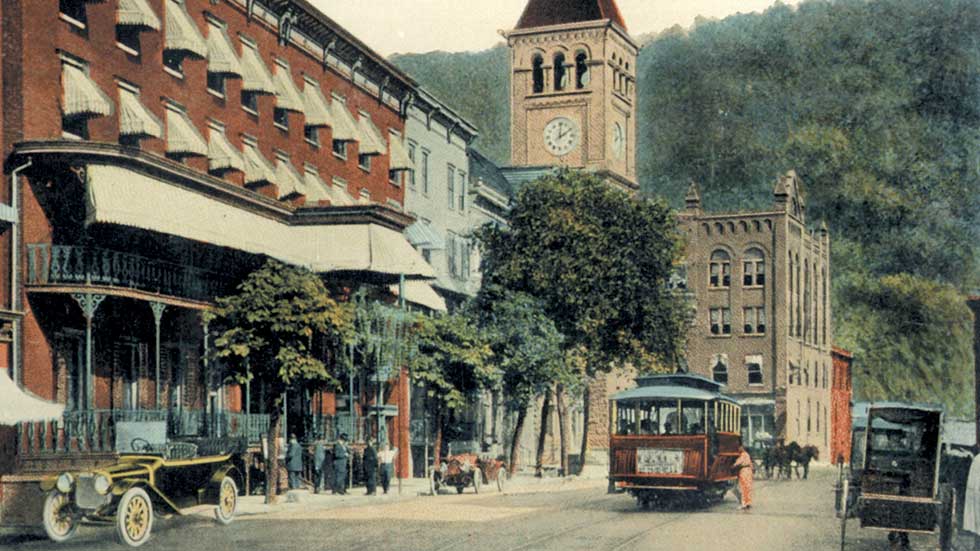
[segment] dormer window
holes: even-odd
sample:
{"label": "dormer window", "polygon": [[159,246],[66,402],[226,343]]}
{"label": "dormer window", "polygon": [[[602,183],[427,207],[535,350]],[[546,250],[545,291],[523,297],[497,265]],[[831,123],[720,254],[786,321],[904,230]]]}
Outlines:
{"label": "dormer window", "polygon": [[582,89],[586,87],[590,84],[591,77],[588,64],[587,65],[588,55],[583,50],[576,53],[575,61],[576,79],[576,89]]}
{"label": "dormer window", "polygon": [[532,62],[532,75],[533,87],[532,89],[535,94],[543,93],[544,89],[544,70],[543,66],[544,62],[543,58],[539,55],[534,55]]}
{"label": "dormer window", "polygon": [[568,79],[567,68],[565,64],[565,56],[563,53],[559,53],[554,56],[554,65],[553,69],[554,73],[554,82],[555,90],[557,91],[566,90],[568,83]]}

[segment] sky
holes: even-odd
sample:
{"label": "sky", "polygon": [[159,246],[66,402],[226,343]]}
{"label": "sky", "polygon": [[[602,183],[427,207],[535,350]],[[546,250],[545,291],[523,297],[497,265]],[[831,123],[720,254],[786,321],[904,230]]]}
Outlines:
{"label": "sky", "polygon": [[[486,50],[502,40],[497,30],[512,30],[528,0],[310,0],[313,4],[385,57],[395,53],[421,53],[435,50],[452,51]],[[720,18],[740,12],[762,11],[773,4],[774,0],[618,0],[618,4],[631,34],[636,36],[665,29],[677,24],[688,28],[698,15]],[[783,4],[796,5],[800,0],[783,0]]]}

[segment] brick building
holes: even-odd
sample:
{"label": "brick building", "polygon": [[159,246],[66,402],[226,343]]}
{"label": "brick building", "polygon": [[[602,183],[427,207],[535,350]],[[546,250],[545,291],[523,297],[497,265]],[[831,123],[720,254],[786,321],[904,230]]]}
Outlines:
{"label": "brick building", "polygon": [[831,370],[830,241],[825,224],[815,231],[806,228],[806,203],[802,182],[793,171],[778,178],[773,194],[774,204],[770,210],[730,213],[709,213],[702,210],[700,191],[693,183],[686,199],[686,208],[678,217],[687,239],[685,277],[675,281],[693,294],[695,308],[686,351],[687,370],[725,384],[723,391],[742,401],[742,431],[747,443],[769,436],[818,447],[821,458],[826,458],[830,447]]}
{"label": "brick building", "polygon": [[[45,470],[48,459],[70,455],[98,462],[118,451],[112,428],[120,421],[164,421],[168,437],[239,435],[254,443],[269,421],[260,404],[264,389],[227,385],[220,366],[206,360],[210,335],[199,314],[268,257],[312,268],[343,296],[367,285],[380,300],[391,300],[390,288],[403,274],[409,281],[433,279],[434,271],[400,233],[414,220],[403,212],[405,174],[413,167],[404,139],[407,106],[416,92],[416,83],[304,0],[40,0],[0,4],[1,45],[0,144],[6,163],[0,194],[0,253],[11,261],[0,280],[0,363],[26,391],[66,406],[65,417],[56,422],[23,425],[17,429],[16,459],[2,468]],[[295,392],[287,406],[288,430],[310,436],[343,412],[368,433],[367,409],[350,402],[339,407],[333,396]],[[389,434],[399,434],[400,470],[407,473],[408,419],[388,419]],[[388,399],[395,404],[407,400],[407,383],[397,375]]]}
{"label": "brick building", "polygon": [[852,367],[853,357],[851,353],[838,347],[832,347],[831,351],[832,359],[832,368],[831,385],[832,389],[831,404],[831,440],[829,461],[836,463],[840,457],[847,463],[851,456],[851,401],[853,396],[852,385]]}

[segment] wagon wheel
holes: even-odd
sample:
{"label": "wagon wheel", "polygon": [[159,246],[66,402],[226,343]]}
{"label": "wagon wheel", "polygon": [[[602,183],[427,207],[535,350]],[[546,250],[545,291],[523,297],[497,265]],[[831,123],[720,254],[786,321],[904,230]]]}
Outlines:
{"label": "wagon wheel", "polygon": [[483,475],[482,471],[479,467],[475,467],[473,474],[473,484],[475,493],[479,494],[482,483]]}
{"label": "wagon wheel", "polygon": [[848,505],[849,481],[847,477],[844,477],[842,481],[841,500],[841,543],[840,550],[844,551],[845,547],[846,530],[846,526],[848,514]]}
{"label": "wagon wheel", "polygon": [[54,542],[61,543],[71,538],[77,530],[78,524],[72,514],[73,506],[70,496],[57,490],[52,490],[45,499],[43,507],[43,526],[48,537]]}
{"label": "wagon wheel", "polygon": [[939,535],[939,547],[940,551],[950,551],[952,548],[952,543],[955,538],[956,528],[957,504],[955,491],[947,484],[940,485],[940,497],[942,505],[941,517],[939,522],[940,526]]}
{"label": "wagon wheel", "polygon": [[152,503],[146,491],[139,487],[132,487],[124,493],[118,504],[116,523],[117,536],[121,542],[133,547],[137,547],[148,541],[151,532],[153,521],[153,508]]}
{"label": "wagon wheel", "polygon": [[215,509],[215,515],[218,522],[223,525],[229,525],[234,519],[237,507],[238,488],[233,478],[226,476],[222,480],[219,489],[218,503]]}

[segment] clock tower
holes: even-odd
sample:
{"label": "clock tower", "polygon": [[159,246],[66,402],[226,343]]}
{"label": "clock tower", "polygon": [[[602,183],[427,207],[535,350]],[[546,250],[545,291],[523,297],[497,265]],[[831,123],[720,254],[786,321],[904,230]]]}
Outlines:
{"label": "clock tower", "polygon": [[511,167],[537,168],[563,166],[596,172],[613,184],[629,191],[637,191],[635,144],[636,140],[636,64],[638,46],[629,35],[615,0],[530,0],[515,29],[506,34],[511,55]]}

